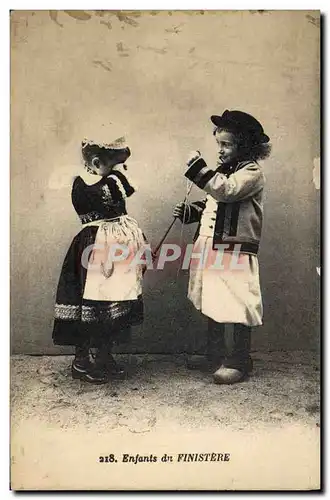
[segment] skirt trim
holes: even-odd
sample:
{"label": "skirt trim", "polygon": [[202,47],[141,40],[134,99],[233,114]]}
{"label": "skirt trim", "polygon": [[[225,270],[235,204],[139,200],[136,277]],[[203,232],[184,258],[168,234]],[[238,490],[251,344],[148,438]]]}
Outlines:
{"label": "skirt trim", "polygon": [[68,320],[79,320],[81,317],[81,307],[78,305],[74,305],[60,304],[56,303],[55,306],[55,311],[54,315],[55,319]]}
{"label": "skirt trim", "polygon": [[137,300],[131,301],[117,301],[102,303],[98,302],[92,305],[82,304],[84,305],[58,304],[56,302],[55,309],[55,319],[65,321],[80,321],[84,323],[91,323],[103,321],[108,322],[115,321],[123,317],[129,316],[132,310],[137,303],[142,301],[141,295]]}

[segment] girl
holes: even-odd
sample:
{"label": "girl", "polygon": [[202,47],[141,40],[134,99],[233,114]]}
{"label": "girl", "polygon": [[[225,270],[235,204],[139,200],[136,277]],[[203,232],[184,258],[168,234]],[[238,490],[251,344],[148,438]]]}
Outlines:
{"label": "girl", "polygon": [[[141,323],[143,319],[142,280],[143,270],[140,264],[131,269],[128,259],[119,259],[113,249],[127,252],[132,258],[144,245],[144,236],[136,221],[127,215],[125,199],[134,193],[134,189],[129,182],[126,175],[127,166],[119,168],[131,155],[122,138],[111,144],[99,143],[88,140],[82,141],[82,155],[85,165],[85,172],[75,178],[72,188],[72,203],[84,227],[73,240],[64,261],[57,291],[53,340],[55,344],[75,346],[75,355],[72,365],[72,377],[92,383],[98,384],[107,383],[110,377],[124,374],[116,364],[111,354],[113,342],[128,342],[130,334],[130,326]],[[95,363],[90,363],[89,350],[92,346],[97,348]]]}
{"label": "girl", "polygon": [[[243,380],[252,369],[252,360],[250,356],[251,336],[251,327],[262,325],[262,302],[259,281],[258,259],[257,258],[262,228],[264,175],[258,160],[268,157],[270,152],[269,137],[265,134],[261,125],[255,118],[244,112],[226,110],[222,116],[212,116],[211,120],[215,126],[214,133],[217,144],[219,157],[216,170],[209,169],[199,152],[193,153],[188,162],[188,169],[185,176],[207,194],[203,201],[190,204],[186,208],[183,203],[176,206],[173,215],[185,223],[199,222],[193,252],[202,255],[202,265],[195,265],[191,261],[188,296],[196,308],[208,317],[207,357],[212,369],[217,368],[213,375],[215,383],[230,384]],[[225,324],[233,323],[232,348],[230,352],[225,340]]]}

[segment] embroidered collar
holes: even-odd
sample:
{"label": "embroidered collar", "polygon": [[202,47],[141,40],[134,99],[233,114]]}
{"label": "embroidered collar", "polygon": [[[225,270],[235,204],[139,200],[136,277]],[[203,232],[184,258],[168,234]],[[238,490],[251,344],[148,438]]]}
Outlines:
{"label": "embroidered collar", "polygon": [[242,160],[240,161],[236,161],[226,164],[218,164],[216,171],[225,175],[228,176],[245,166],[247,164],[253,161],[254,160]]}
{"label": "embroidered collar", "polygon": [[238,166],[238,162],[231,162],[233,163],[223,164],[218,164],[216,171],[221,173],[225,175],[228,175],[236,171],[236,170]]}

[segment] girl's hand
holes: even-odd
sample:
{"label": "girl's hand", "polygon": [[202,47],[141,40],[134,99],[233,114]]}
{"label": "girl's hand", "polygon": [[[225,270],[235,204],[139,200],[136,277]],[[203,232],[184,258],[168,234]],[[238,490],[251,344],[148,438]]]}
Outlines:
{"label": "girl's hand", "polygon": [[183,223],[184,212],[184,208],[185,206],[183,202],[181,202],[176,205],[173,211],[173,216],[179,218]]}
{"label": "girl's hand", "polygon": [[201,157],[201,153],[198,151],[193,151],[189,154],[187,162],[187,166],[189,166],[193,163],[199,158]]}

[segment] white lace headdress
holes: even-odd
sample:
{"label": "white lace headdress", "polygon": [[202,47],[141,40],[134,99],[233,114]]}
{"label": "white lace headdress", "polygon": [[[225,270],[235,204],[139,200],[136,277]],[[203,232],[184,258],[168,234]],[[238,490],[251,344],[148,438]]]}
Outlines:
{"label": "white lace headdress", "polygon": [[125,136],[121,136],[109,142],[102,141],[98,140],[98,141],[88,138],[84,138],[82,141],[82,147],[84,148],[89,145],[96,145],[103,148],[108,149],[121,149],[127,147],[126,139]]}
{"label": "white lace headdress", "polygon": [[[89,145],[95,145],[109,149],[121,149],[127,146],[125,129],[121,126],[100,121],[99,116],[94,119],[90,118],[87,123],[78,123],[74,133],[74,137],[77,142],[75,144],[72,140],[72,147],[77,147],[78,152],[81,147],[83,148]],[[48,184],[49,189],[54,190],[65,188],[70,188],[75,177],[82,174],[87,171],[82,168],[81,164],[72,164],[60,165],[56,165],[50,176]],[[95,183],[95,175],[94,180]]]}
{"label": "white lace headdress", "polygon": [[83,148],[89,145],[96,145],[103,148],[110,149],[121,149],[127,147],[126,134],[122,127],[111,123],[107,124],[102,123],[96,124],[90,122],[82,129],[82,146]]}

